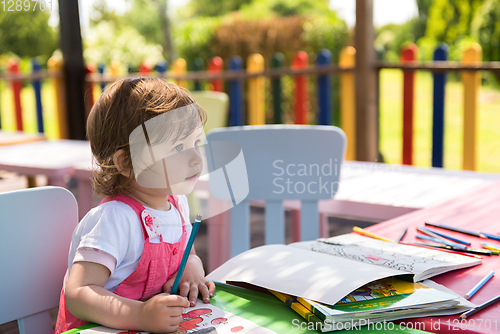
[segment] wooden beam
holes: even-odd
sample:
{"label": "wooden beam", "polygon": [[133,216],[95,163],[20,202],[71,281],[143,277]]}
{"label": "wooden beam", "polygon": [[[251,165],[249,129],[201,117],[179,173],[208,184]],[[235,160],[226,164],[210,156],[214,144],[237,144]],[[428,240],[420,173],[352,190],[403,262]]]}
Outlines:
{"label": "wooden beam", "polygon": [[355,37],[356,59],[355,75],[356,115],[356,160],[361,161],[376,161],[378,156],[378,130],[377,91],[377,79],[376,56],[374,45],[373,6],[373,0],[356,0],[356,16]]}
{"label": "wooden beam", "polygon": [[59,0],[60,30],[60,45],[64,60],[64,74],[66,90],[66,97],[65,97],[68,115],[68,126],[70,139],[85,139],[85,114],[84,91],[85,68],[84,64],[78,5],[78,0]]}

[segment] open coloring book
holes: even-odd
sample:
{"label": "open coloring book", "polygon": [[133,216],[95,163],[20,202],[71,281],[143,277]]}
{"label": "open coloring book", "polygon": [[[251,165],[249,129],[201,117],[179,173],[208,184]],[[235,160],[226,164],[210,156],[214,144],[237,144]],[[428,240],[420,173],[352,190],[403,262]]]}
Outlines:
{"label": "open coloring book", "polygon": [[[172,334],[231,334],[238,333],[242,334],[246,333],[265,334],[276,334],[275,332],[260,326],[246,319],[240,317],[209,304],[204,304],[201,300],[197,300],[196,306],[185,309],[183,315],[183,320],[180,324],[177,331]],[[79,331],[80,334],[150,334],[147,332],[130,331],[115,329],[100,326]]]}
{"label": "open coloring book", "polygon": [[332,306],[351,292],[366,284],[382,278],[403,275],[412,275],[415,282],[451,270],[473,266],[481,263],[481,259],[417,247],[386,242],[353,234],[348,234],[327,239],[308,242],[301,242],[289,245],[266,245],[249,250],[231,259],[210,274],[207,279],[225,282],[244,282],[294,296],[303,297]]}

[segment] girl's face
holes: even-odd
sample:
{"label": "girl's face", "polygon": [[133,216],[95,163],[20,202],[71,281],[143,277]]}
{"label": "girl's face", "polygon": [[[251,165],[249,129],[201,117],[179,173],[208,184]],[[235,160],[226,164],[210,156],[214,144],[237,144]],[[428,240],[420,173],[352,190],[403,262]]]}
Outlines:
{"label": "girl's face", "polygon": [[187,137],[175,140],[169,140],[164,143],[148,146],[147,151],[142,153],[154,157],[154,163],[146,168],[136,176],[136,181],[140,186],[148,188],[161,188],[170,190],[169,192],[174,195],[182,195],[189,194],[193,189],[196,182],[199,178],[203,169],[203,162],[201,148],[203,137],[203,128],[200,126],[190,133]]}

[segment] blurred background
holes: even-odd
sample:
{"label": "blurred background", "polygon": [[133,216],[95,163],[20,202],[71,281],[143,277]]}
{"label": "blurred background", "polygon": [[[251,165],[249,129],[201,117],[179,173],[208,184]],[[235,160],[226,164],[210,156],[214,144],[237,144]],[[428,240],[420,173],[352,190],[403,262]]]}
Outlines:
{"label": "blurred background", "polygon": [[[321,52],[326,50],[333,68],[328,72],[331,76],[329,123],[343,127],[342,118],[348,108],[342,105],[341,51],[350,46],[355,48],[355,0],[140,0],[91,0],[78,2],[79,22],[84,63],[87,71],[86,106],[87,110],[107,83],[118,77],[131,74],[175,76],[197,71],[208,72],[218,67],[223,71],[229,70],[234,56],[241,57],[241,71],[249,68],[249,57],[254,54],[262,55],[265,70],[275,67],[293,68],[297,53],[306,52],[306,66],[315,67]],[[497,62],[500,56],[500,0],[373,0],[374,45],[377,59],[378,139],[379,159],[389,163],[405,163],[402,158],[403,142],[404,77],[402,69],[393,67],[403,64],[403,50],[410,48],[417,64],[433,61],[436,48],[446,43],[446,59],[454,66],[464,61],[464,50],[478,44],[483,62]],[[35,1],[5,1],[0,6],[0,125],[3,131],[19,130],[12,78],[21,78],[20,97],[24,132],[33,133],[40,131],[37,122],[37,101],[32,82],[35,61],[40,68],[42,117],[46,138],[72,137],[59,128],[65,117],[58,116],[58,111],[56,73],[61,70],[61,15],[57,0]],[[499,170],[500,141],[498,137],[500,101],[498,71],[480,71],[481,82],[477,98],[477,163],[473,169],[493,173]],[[415,71],[412,102],[415,110],[412,135],[414,143],[411,165],[432,167],[433,133],[433,71]],[[463,113],[463,85],[460,70],[446,73],[446,93],[444,97],[444,150],[441,168],[462,169],[464,128]],[[273,74],[265,77],[263,103],[266,123],[296,123],[296,75],[285,72],[280,78],[280,110],[276,111],[273,93]],[[319,74],[311,70],[306,77],[306,124],[320,124],[321,106],[317,82]],[[216,88],[215,80],[172,80],[192,90],[219,90],[229,92],[230,80],[222,75],[221,87]],[[246,92],[243,96],[243,124],[249,124],[250,102]],[[237,125],[231,119],[230,113],[227,125]]]}

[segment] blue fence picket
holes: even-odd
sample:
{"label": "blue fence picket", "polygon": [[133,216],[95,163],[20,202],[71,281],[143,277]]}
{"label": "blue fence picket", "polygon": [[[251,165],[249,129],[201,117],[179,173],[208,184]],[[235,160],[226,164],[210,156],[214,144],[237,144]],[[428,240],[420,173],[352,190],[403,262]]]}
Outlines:
{"label": "blue fence picket", "polygon": [[[98,72],[102,75],[104,74],[105,66],[106,65],[102,63],[98,65]],[[103,92],[105,90],[106,82],[101,82],[100,84],[101,88],[101,92]]]}
{"label": "blue fence picket", "polygon": [[[36,109],[37,121],[37,126],[39,134],[44,132],[43,118],[43,114],[41,98],[41,84],[40,80],[36,79],[35,78],[32,82],[33,87],[35,94]],[[32,70],[33,74],[40,72],[41,68],[41,66],[39,62],[36,58],[32,58],[31,60],[32,66]]]}
{"label": "blue fence picket", "polygon": [[[433,112],[432,147],[432,167],[443,167],[444,145],[444,101],[445,95],[446,73],[441,73],[433,72]],[[443,43],[438,46],[434,52],[433,61],[447,61],[448,46]]]}
{"label": "blue fence picket", "polygon": [[[332,79],[331,75],[327,74],[318,75],[317,83],[318,103],[319,110],[318,117],[318,125],[332,125]],[[321,66],[328,65],[332,64],[332,55],[329,50],[323,49],[318,54],[316,62],[316,66]]]}
{"label": "blue fence picket", "polygon": [[169,63],[166,61],[162,61],[155,66],[155,70],[158,72],[160,77],[165,77],[165,74],[168,68]]}
{"label": "blue fence picket", "polygon": [[[240,126],[244,125],[244,121],[243,92],[243,80],[241,79],[229,80],[229,89],[230,107],[229,126]],[[229,66],[229,71],[241,71],[243,68],[243,63],[242,58],[238,56],[235,56],[230,59]]]}

